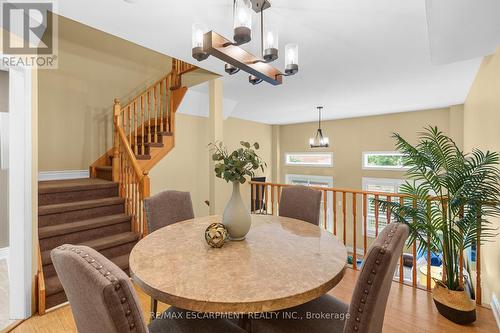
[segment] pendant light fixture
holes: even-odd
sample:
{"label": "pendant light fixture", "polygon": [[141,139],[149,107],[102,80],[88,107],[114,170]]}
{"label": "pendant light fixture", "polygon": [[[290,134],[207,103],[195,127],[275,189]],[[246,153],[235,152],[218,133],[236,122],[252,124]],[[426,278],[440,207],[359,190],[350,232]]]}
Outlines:
{"label": "pendant light fixture", "polygon": [[[264,11],[272,6],[269,0],[233,0],[233,41],[227,39],[214,31],[208,31],[203,24],[195,23],[192,28],[192,57],[199,61],[205,60],[211,55],[225,62],[225,72],[232,75],[242,70],[249,74],[249,82],[254,85],[264,81],[276,85],[281,85],[284,76],[290,76],[295,74],[299,71],[298,60],[298,44],[286,44],[285,49],[285,71],[282,72],[269,64],[279,58],[278,32],[273,25],[264,25]],[[260,15],[260,34],[261,54],[256,56],[243,49],[240,45],[250,42],[252,38],[252,10]]]}
{"label": "pendant light fixture", "polygon": [[321,125],[321,113],[323,108],[322,106],[318,106],[317,108],[319,116],[318,127],[315,137],[310,137],[309,142],[310,148],[324,148],[329,147],[329,139],[328,137],[324,137],[322,132]]}

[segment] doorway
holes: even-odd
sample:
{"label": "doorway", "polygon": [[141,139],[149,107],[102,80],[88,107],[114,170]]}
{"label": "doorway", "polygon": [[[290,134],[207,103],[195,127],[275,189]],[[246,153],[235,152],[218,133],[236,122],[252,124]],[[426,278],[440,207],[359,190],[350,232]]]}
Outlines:
{"label": "doorway", "polygon": [[9,211],[8,196],[9,190],[8,159],[9,137],[8,132],[9,122],[9,71],[0,69],[0,330],[4,329],[12,323],[9,313],[9,270],[8,266],[9,246]]}
{"label": "doorway", "polygon": [[32,226],[33,222],[32,191],[33,178],[32,161],[32,128],[31,124],[32,114],[32,72],[30,68],[11,67],[7,68],[0,65],[0,330],[11,324],[16,320],[28,318],[31,314],[32,286],[33,269],[32,264]]}

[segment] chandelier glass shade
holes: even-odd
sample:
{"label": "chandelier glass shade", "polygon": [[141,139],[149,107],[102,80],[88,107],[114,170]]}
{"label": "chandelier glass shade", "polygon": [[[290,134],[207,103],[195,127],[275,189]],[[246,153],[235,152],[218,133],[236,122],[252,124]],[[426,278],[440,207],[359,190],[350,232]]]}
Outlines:
{"label": "chandelier glass shade", "polygon": [[309,144],[310,148],[325,148],[329,147],[329,139],[328,137],[324,137],[323,134],[321,127],[321,112],[323,108],[322,106],[318,106],[317,108],[319,113],[318,128],[315,136],[310,138],[309,140]]}

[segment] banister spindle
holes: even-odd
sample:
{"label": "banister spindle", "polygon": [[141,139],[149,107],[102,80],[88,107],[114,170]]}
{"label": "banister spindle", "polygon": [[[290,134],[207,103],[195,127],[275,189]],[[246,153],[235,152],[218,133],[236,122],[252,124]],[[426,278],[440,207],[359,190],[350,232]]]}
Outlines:
{"label": "banister spindle", "polygon": [[[459,260],[459,283],[462,288],[463,286],[463,272],[464,266],[463,249],[460,249]],[[459,218],[462,219],[463,219],[464,215],[464,209],[463,205],[462,205],[459,210]],[[461,236],[463,237],[463,233],[460,231]]]}
{"label": "banister spindle", "polygon": [[346,244],[346,205],[346,192],[342,192],[342,205],[343,231],[343,242],[345,246]]}
{"label": "banister spindle", "polygon": [[159,88],[158,85],[155,85],[154,90],[154,142],[157,143],[158,143],[158,125],[159,127],[158,120],[158,109],[159,105],[158,96],[158,92]]}
{"label": "banister spindle", "polygon": [[327,196],[327,192],[325,189],[323,192],[323,219],[324,229],[327,230]]}
{"label": "banister spindle", "polygon": [[[399,270],[399,282],[402,283],[404,282],[404,271],[403,262],[404,264],[403,256],[404,252],[404,248],[403,246],[403,251],[400,257]],[[404,204],[404,197],[400,196],[402,197],[399,197],[399,202],[400,206],[403,206]]]}
{"label": "banister spindle", "polygon": [[482,297],[481,274],[481,244],[482,220],[482,216],[481,207],[479,207],[477,217],[477,227],[476,250],[476,305],[482,305]]}
{"label": "banister spindle", "polygon": [[357,245],[356,241],[357,236],[356,233],[357,225],[356,227],[357,209],[356,198],[356,194],[354,191],[352,194],[352,203],[353,223],[353,269],[357,271]]}
{"label": "banister spindle", "polygon": [[254,213],[255,213],[256,209],[256,195],[257,185],[255,183],[251,183],[251,188],[252,204],[252,208],[251,212]]}
{"label": "banister spindle", "polygon": [[[416,262],[417,253],[416,240],[415,240],[412,245],[412,251],[413,259],[412,257],[413,262],[412,279],[412,283],[415,288],[417,285],[417,260]],[[412,200],[413,208],[416,209],[417,207],[417,201],[414,197]],[[416,217],[414,217],[413,222],[414,223],[416,223]]]}
{"label": "banister spindle", "polygon": [[112,172],[112,178],[114,182],[119,182],[119,135],[118,128],[120,125],[120,117],[121,107],[118,98],[114,99],[113,114],[113,120],[114,136],[113,149]]}
{"label": "banister spindle", "polygon": [[379,198],[378,194],[375,194],[374,198],[375,222],[375,237],[378,237],[379,223],[379,201],[378,203]]}
{"label": "banister spindle", "polygon": [[164,79],[160,81],[159,92],[159,107],[158,111],[159,123],[160,123],[159,126],[160,131],[162,132],[164,131],[163,124],[163,83]]}
{"label": "banister spindle", "polygon": [[144,118],[145,114],[145,96],[143,95],[141,95],[141,122],[140,120],[141,128],[141,155],[145,155],[145,122]]}
{"label": "banister spindle", "polygon": [[[271,184],[270,188],[271,194],[271,214],[274,215],[275,213],[275,200],[274,185]],[[266,214],[267,212],[267,204],[266,206]]]}
{"label": "banister spindle", "polygon": [[134,149],[135,155],[138,155],[138,127],[138,121],[137,100],[134,100],[133,107],[134,105],[134,125],[133,129],[134,137]]}
{"label": "banister spindle", "polygon": [[367,247],[367,203],[368,205],[367,194],[365,193],[363,193],[363,232],[364,230],[363,237],[363,252],[366,257]]}
{"label": "banister spindle", "polygon": [[337,193],[334,189],[333,194],[333,231],[334,235],[337,235],[337,197]]}
{"label": "banister spindle", "polygon": [[147,103],[148,109],[147,107],[148,113],[148,117],[147,115],[148,123],[148,142],[150,143],[154,142],[152,141],[151,130],[152,132],[151,123],[151,90],[149,90],[147,94]]}
{"label": "banister spindle", "polygon": [[[430,244],[431,236],[429,232],[428,231],[427,238],[427,244],[429,244],[427,247],[427,269],[426,286],[427,290],[431,290],[431,253]],[[431,210],[431,203],[429,198],[427,201],[427,212],[428,216],[430,216]]]}
{"label": "banister spindle", "polygon": [[263,188],[264,199],[264,203],[261,208],[261,212],[265,212],[265,214],[267,214],[268,200],[268,187],[266,183],[262,188]]}
{"label": "banister spindle", "polygon": [[128,106],[128,127],[129,141],[129,145],[131,145],[133,144],[132,137],[132,117],[131,108],[132,107]]}

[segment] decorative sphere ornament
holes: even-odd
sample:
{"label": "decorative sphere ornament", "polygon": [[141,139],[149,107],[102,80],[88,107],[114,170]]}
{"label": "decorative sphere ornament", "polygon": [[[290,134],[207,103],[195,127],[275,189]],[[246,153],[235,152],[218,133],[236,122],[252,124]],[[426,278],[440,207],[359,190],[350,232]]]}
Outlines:
{"label": "decorative sphere ornament", "polygon": [[223,224],[219,223],[213,223],[209,225],[205,231],[205,237],[206,241],[211,247],[215,248],[219,248],[223,246],[228,236],[228,233],[226,228]]}

